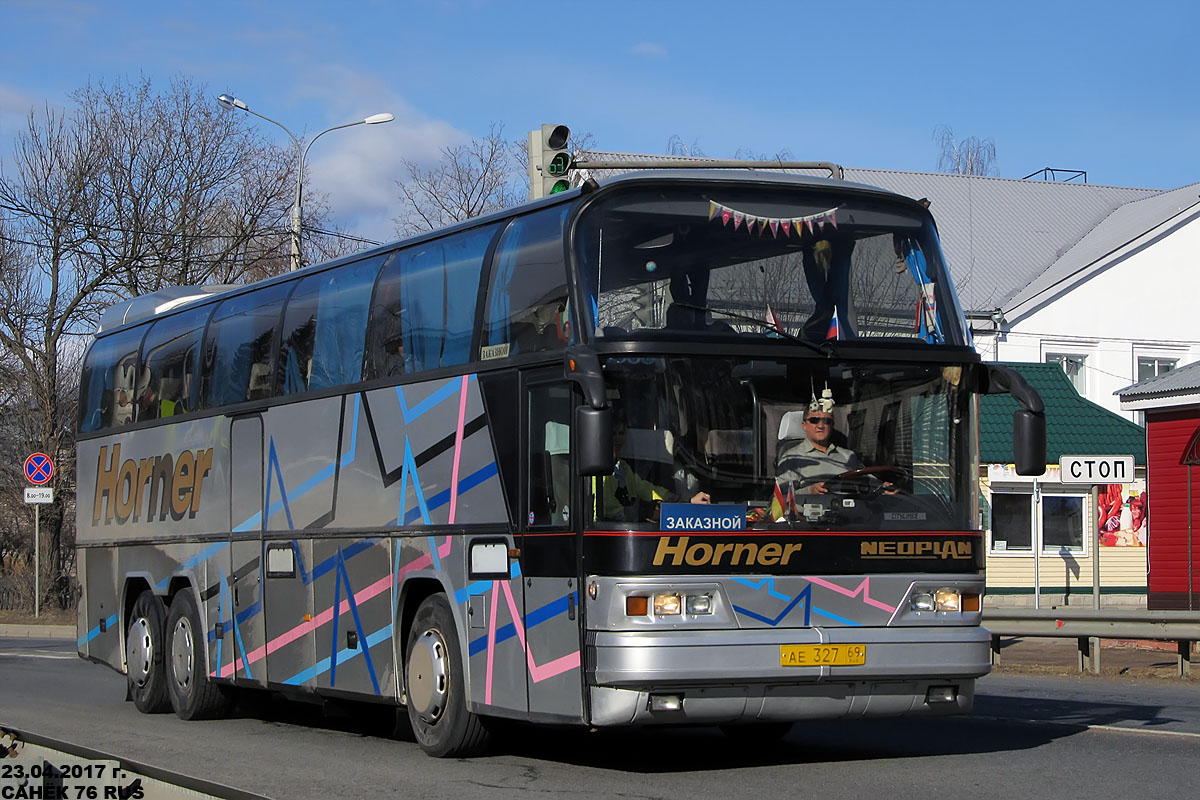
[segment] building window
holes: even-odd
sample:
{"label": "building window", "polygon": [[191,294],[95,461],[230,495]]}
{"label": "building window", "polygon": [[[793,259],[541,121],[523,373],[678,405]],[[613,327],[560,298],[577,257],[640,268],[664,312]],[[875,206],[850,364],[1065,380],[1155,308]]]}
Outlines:
{"label": "building window", "polygon": [[1141,382],[1151,378],[1156,377],[1172,370],[1177,366],[1177,360],[1171,359],[1148,357],[1139,357],[1137,365],[1137,382]]}
{"label": "building window", "polygon": [[1056,495],[1043,494],[1042,499],[1042,507],[1041,512],[1043,528],[1042,543],[1043,551],[1082,550],[1084,545],[1084,496]]}
{"label": "building window", "polygon": [[1086,496],[1043,493],[1038,503],[1031,492],[993,492],[991,496],[991,552],[1031,553],[1037,534],[1033,521],[1041,519],[1041,548],[1044,555],[1070,551],[1084,551]]}
{"label": "building window", "polygon": [[998,551],[1032,552],[1032,494],[993,493],[991,499],[992,549]]}
{"label": "building window", "polygon": [[1077,391],[1082,396],[1086,396],[1086,381],[1085,368],[1086,356],[1075,354],[1047,353],[1045,357],[1045,362],[1059,364]]}

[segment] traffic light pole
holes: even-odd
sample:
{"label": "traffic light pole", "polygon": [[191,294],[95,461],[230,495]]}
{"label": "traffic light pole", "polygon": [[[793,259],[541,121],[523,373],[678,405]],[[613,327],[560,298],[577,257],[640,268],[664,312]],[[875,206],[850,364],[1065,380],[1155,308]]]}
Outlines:
{"label": "traffic light pole", "polygon": [[648,169],[719,169],[776,170],[781,169],[826,170],[832,178],[844,179],[844,170],[840,165],[826,161],[768,161],[733,159],[727,160],[700,158],[660,158],[574,159],[567,149],[570,133],[566,125],[542,124],[540,130],[529,131],[527,149],[529,157],[528,172],[530,183],[529,200],[535,200],[570,188],[569,171],[576,169],[602,169],[625,170]]}

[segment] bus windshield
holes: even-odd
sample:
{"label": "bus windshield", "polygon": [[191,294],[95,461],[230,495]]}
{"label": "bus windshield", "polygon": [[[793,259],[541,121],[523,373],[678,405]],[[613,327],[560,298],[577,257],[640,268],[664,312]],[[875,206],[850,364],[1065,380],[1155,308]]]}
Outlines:
{"label": "bus windshield", "polygon": [[607,358],[604,371],[609,399],[614,408],[614,442],[618,467],[596,485],[594,526],[602,528],[618,523],[656,523],[661,501],[688,502],[702,495],[714,504],[745,504],[748,527],[802,530],[967,530],[973,526],[973,442],[971,393],[961,389],[964,367],[954,365],[845,363],[810,359],[768,359],[741,357],[618,357]]}
{"label": "bus windshield", "polygon": [[804,187],[781,187],[714,182],[710,184],[631,188],[602,199],[585,210],[576,228],[575,249],[580,271],[592,301],[596,338],[635,338],[659,331],[803,339],[812,342],[859,339],[901,339],[936,344],[969,344],[969,333],[940,254],[936,231],[928,214],[916,206],[863,193]]}

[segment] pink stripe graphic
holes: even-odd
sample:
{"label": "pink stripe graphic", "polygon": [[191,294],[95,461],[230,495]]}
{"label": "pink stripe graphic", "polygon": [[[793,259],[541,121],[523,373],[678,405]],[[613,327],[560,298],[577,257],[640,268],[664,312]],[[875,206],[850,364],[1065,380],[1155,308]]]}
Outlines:
{"label": "pink stripe graphic", "polygon": [[871,597],[869,588],[870,578],[866,578],[853,590],[845,588],[819,578],[807,576],[803,579],[815,584],[852,598],[862,595],[862,601],[867,604],[891,613],[895,612],[896,608]]}
{"label": "pink stripe graphic", "polygon": [[493,664],[495,648],[496,621],[499,593],[498,581],[493,581],[491,607],[489,619],[488,642],[488,651],[486,667],[485,692],[485,704],[491,704],[493,677]]}
{"label": "pink stripe graphic", "polygon": [[454,524],[456,516],[458,479],[463,438],[468,386],[468,376],[463,375],[460,393],[459,413],[456,432],[455,447],[450,488],[451,492],[448,524]]}
{"label": "pink stripe graphic", "polygon": [[580,665],[580,651],[573,652],[540,666],[535,663],[534,658],[527,645],[525,635],[525,630],[508,582],[501,583],[519,641],[526,655],[531,678],[536,683],[567,671]]}
{"label": "pink stripe graphic", "polygon": [[[255,664],[266,656],[314,631],[322,625],[330,623],[334,616],[334,610],[332,606],[313,616],[312,620],[301,623],[247,654],[247,658],[250,664]],[[389,574],[354,594],[355,603],[360,604],[378,595],[391,587],[393,583],[408,572],[426,568],[432,564],[432,554],[426,553],[398,570],[395,576]],[[219,673],[222,678],[230,677],[239,669],[243,668],[243,660],[239,658],[234,661],[221,667]],[[448,536],[446,542],[438,547],[439,557],[444,558],[449,557],[452,541]],[[338,608],[338,614],[346,613],[350,607],[349,598],[342,600]],[[218,672],[212,672],[210,676],[216,677]]]}

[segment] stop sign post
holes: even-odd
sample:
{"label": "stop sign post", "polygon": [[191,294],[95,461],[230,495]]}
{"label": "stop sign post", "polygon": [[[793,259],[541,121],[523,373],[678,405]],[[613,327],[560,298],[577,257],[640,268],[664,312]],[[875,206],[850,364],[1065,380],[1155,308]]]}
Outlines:
{"label": "stop sign post", "polygon": [[[25,475],[28,481],[36,486],[42,486],[50,481],[54,473],[54,463],[46,454],[39,452],[31,453],[25,460],[24,465]],[[40,503],[35,501],[35,619],[40,616]]]}

